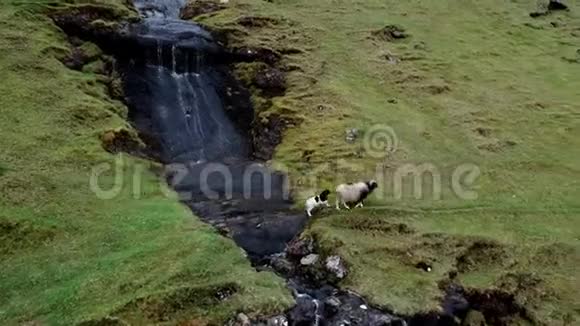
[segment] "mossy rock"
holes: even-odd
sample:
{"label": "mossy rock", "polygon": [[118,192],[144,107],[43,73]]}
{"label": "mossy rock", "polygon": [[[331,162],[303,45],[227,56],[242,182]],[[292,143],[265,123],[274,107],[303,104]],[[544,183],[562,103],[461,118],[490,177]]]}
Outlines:
{"label": "mossy rock", "polygon": [[101,136],[101,140],[103,148],[109,152],[114,153],[124,152],[128,153],[137,154],[141,152],[146,147],[134,130],[124,127],[114,129],[104,132]]}

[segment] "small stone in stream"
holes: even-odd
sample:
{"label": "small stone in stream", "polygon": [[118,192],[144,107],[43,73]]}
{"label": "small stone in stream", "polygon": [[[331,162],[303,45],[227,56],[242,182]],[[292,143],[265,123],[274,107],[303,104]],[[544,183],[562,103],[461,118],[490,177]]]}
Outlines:
{"label": "small stone in stream", "polygon": [[239,313],[237,316],[236,323],[237,326],[250,326],[251,324],[250,318],[248,316],[243,313]]}
{"label": "small stone in stream", "polygon": [[326,259],[326,269],[330,272],[334,274],[337,278],[342,279],[346,276],[348,272],[340,256],[331,256]]}
{"label": "small stone in stream", "polygon": [[345,138],[347,142],[351,143],[355,141],[358,137],[359,133],[359,130],[356,128],[346,129],[346,136]]}
{"label": "small stone in stream", "polygon": [[319,259],[319,255],[313,254],[309,254],[301,259],[300,261],[301,265],[305,265],[306,266],[315,264],[318,260]]}
{"label": "small stone in stream", "polygon": [[270,318],[267,322],[267,326],[288,326],[289,324],[287,319],[285,316],[279,315],[281,316],[277,316]]}
{"label": "small stone in stream", "polygon": [[326,298],[324,302],[325,314],[328,315],[335,315],[338,311],[339,308],[341,304],[341,301],[337,298],[332,296],[327,298]]}

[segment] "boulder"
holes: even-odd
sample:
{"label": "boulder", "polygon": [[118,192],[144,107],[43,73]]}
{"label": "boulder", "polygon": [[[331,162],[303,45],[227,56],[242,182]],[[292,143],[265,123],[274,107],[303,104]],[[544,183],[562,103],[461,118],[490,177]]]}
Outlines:
{"label": "boulder", "polygon": [[312,238],[308,237],[302,238],[297,238],[291,241],[288,245],[286,251],[289,256],[296,257],[302,257],[306,256],[310,254],[314,251],[314,242]]}

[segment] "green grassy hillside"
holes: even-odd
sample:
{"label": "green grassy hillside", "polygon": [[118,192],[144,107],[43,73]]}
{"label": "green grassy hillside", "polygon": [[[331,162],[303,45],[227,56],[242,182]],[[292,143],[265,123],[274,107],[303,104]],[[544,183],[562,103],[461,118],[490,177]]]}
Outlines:
{"label": "green grassy hillside", "polygon": [[[71,51],[66,37],[50,20],[36,11],[44,8],[32,2],[3,1],[0,7],[0,175],[0,325],[69,325],[88,320],[98,320],[109,315],[118,315],[137,324],[190,322],[196,325],[222,322],[240,310],[261,313],[281,310],[289,304],[291,299],[281,279],[269,273],[257,273],[232,241],[224,238],[192,216],[189,210],[161,193],[160,182],[150,171],[156,168],[154,164],[122,155],[114,156],[103,149],[100,138],[107,131],[126,127],[126,109],[120,102],[109,99],[103,77],[86,69],[82,72],[68,69],[56,58]],[[110,200],[99,199],[91,190],[89,182],[92,168],[100,164],[114,165],[119,161],[122,192]],[[113,183],[113,171],[107,171],[98,181],[107,190]],[[134,182],[141,187],[139,191],[133,191]],[[98,52],[95,46],[83,45]]]}
{"label": "green grassy hillside", "polygon": [[[328,248],[346,257],[353,272],[343,284],[396,311],[406,313],[435,309],[443,294],[438,284],[449,278],[449,272],[457,272],[456,281],[470,289],[497,289],[514,295],[516,302],[526,307],[533,321],[554,325],[580,323],[580,282],[577,271],[580,261],[580,57],[580,2],[566,1],[571,10],[533,19],[528,14],[536,9],[537,1],[421,1],[311,1],[277,1],[239,0],[226,10],[198,17],[202,23],[230,30],[234,42],[270,48],[286,54],[282,64],[289,68],[287,94],[261,106],[264,119],[275,114],[302,122],[286,131],[273,161],[290,171],[300,199],[344,181],[379,178],[380,188],[364,208],[349,213],[326,211],[313,221],[309,232],[321,238]],[[396,179],[405,163],[417,168],[428,163],[441,179],[441,200],[434,199],[430,173],[418,178],[425,191],[415,199],[412,178]],[[398,141],[396,151],[368,151],[365,145],[376,125],[390,125]],[[478,168],[479,176],[471,181],[464,174],[457,182],[477,194],[476,199],[464,199],[452,188],[453,173],[460,167]],[[375,33],[390,24],[402,27],[407,38],[381,37]],[[357,128],[360,136],[352,143],[345,141],[345,129]],[[434,265],[431,274],[414,267],[421,260]],[[248,24],[245,16],[264,23]]]}

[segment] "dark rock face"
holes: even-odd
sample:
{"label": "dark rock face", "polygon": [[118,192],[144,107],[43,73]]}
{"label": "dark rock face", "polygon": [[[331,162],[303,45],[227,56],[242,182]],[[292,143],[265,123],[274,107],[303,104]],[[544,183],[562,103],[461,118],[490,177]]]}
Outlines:
{"label": "dark rock face", "polygon": [[86,39],[93,40],[100,44],[114,47],[121,42],[122,36],[119,32],[123,25],[126,18],[110,7],[86,4],[86,5],[71,7],[64,10],[55,10],[48,13],[57,26],[61,28],[70,36],[77,36]]}
{"label": "dark rock face", "polygon": [[286,89],[286,81],[285,74],[277,68],[268,68],[259,70],[254,77],[253,83],[259,88],[262,89],[266,96],[271,97],[283,95]]}
{"label": "dark rock face", "polygon": [[285,129],[287,124],[285,120],[278,116],[272,115],[265,121],[256,121],[252,130],[253,138],[253,142],[255,145],[255,149],[253,155],[255,158],[263,160],[267,160],[271,159],[274,151],[278,144],[280,144],[282,140],[282,134]]}

